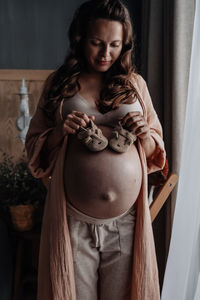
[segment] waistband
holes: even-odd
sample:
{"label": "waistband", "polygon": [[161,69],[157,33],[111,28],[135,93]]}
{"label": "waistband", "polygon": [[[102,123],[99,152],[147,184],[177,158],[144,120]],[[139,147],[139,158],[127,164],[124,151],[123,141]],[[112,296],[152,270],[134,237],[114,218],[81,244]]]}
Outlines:
{"label": "waistband", "polygon": [[136,212],[136,209],[134,203],[132,207],[123,213],[118,216],[111,218],[101,219],[103,218],[96,218],[88,215],[82,212],[76,208],[70,203],[67,200],[66,207],[66,212],[67,216],[71,216],[75,218],[80,221],[84,222],[98,225],[103,224],[108,224],[114,221],[118,220],[123,217],[127,215],[132,212],[132,213]]}

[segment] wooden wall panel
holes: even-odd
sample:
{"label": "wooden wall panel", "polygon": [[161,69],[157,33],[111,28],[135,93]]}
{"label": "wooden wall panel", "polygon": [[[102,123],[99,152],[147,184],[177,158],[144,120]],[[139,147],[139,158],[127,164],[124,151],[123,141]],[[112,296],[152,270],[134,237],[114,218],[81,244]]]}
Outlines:
{"label": "wooden wall panel", "polygon": [[30,94],[29,99],[29,103],[30,115],[34,115],[33,114],[35,110],[42,90],[43,84],[46,78],[52,71],[50,70],[0,70],[0,150],[7,153],[12,156],[17,160],[21,157],[24,152],[24,146],[18,137],[19,132],[16,127],[16,121],[20,114],[18,107],[20,102],[20,98],[18,94],[21,83],[22,78],[25,78],[28,90]]}

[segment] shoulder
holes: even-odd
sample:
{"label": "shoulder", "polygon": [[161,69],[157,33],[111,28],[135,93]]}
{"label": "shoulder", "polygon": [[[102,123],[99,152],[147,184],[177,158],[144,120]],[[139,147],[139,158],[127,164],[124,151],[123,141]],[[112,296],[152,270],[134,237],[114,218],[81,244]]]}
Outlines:
{"label": "shoulder", "polygon": [[141,75],[140,75],[136,73],[132,73],[131,76],[131,81],[135,89],[138,96],[138,97],[145,108],[145,112],[147,116],[148,115],[151,114],[154,109],[153,106],[151,98],[146,82]]}
{"label": "shoulder", "polygon": [[48,76],[44,81],[42,87],[42,89],[39,101],[38,102],[38,107],[39,109],[43,109],[45,105],[48,101],[48,96],[50,89],[51,91],[52,86],[52,82],[54,75],[55,72],[53,72],[48,75]]}
{"label": "shoulder", "polygon": [[141,94],[143,90],[147,88],[147,86],[146,82],[143,77],[139,74],[134,72],[132,72],[130,76],[130,80],[132,84],[133,84],[137,91],[141,92]]}
{"label": "shoulder", "polygon": [[52,87],[53,81],[55,75],[55,71],[51,73],[50,73],[44,82],[43,87],[43,93],[46,94],[47,94]]}

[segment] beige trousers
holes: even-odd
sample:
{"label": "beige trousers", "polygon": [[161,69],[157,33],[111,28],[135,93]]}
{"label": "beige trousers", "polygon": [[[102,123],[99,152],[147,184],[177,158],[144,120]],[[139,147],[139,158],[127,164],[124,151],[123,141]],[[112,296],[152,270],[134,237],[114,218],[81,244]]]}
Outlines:
{"label": "beige trousers", "polygon": [[132,266],[134,235],[136,212],[134,208],[117,217],[108,219],[97,219],[84,214],[67,203],[67,216],[70,233],[73,254],[75,277],[77,300],[128,300],[130,294]]}

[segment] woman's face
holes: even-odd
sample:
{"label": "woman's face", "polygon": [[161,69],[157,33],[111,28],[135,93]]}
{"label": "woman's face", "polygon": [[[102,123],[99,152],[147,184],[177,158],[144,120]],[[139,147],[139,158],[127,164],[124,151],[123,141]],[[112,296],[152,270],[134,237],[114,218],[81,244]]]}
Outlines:
{"label": "woman's face", "polygon": [[85,58],[87,62],[88,71],[93,72],[106,72],[113,65],[120,55],[122,49],[123,43],[123,27],[121,23],[117,21],[113,21],[104,19],[97,19],[92,22],[89,27],[86,38],[85,43],[84,54],[85,52]]}

